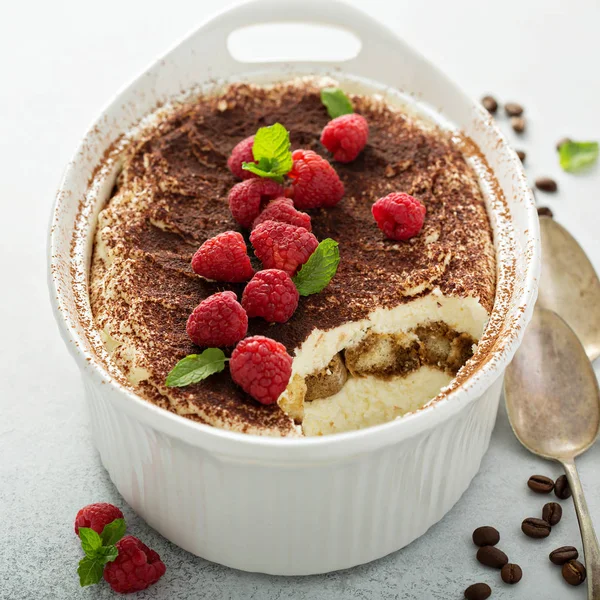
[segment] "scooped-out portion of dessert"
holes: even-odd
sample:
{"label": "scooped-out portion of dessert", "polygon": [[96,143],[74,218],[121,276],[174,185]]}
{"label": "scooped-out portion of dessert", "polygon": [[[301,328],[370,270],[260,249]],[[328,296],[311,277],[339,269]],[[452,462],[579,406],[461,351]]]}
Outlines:
{"label": "scooped-out portion of dessert", "polygon": [[344,95],[339,89],[327,97],[317,79],[299,79],[266,87],[240,83],[163,111],[126,144],[119,158],[122,167],[110,199],[99,215],[90,275],[90,299],[95,323],[109,360],[141,397],[179,415],[217,427],[250,434],[280,436],[317,436],[353,430],[387,422],[423,407],[447,387],[473,355],[494,308],[496,264],[492,230],[478,178],[462,151],[459,137],[372,94]]}

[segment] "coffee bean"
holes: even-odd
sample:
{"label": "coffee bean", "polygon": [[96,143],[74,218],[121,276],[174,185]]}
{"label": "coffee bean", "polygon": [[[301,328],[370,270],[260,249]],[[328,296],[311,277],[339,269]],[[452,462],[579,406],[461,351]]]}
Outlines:
{"label": "coffee bean", "polygon": [[515,116],[510,118],[510,122],[512,127],[515,132],[520,133],[524,132],[526,128],[526,121],[523,117],[519,117]]}
{"label": "coffee bean", "polygon": [[524,111],[524,109],[519,103],[510,102],[505,104],[505,111],[508,117],[518,117],[522,115]]}
{"label": "coffee bean", "polygon": [[472,537],[473,541],[476,545],[481,547],[486,546],[494,546],[498,543],[500,539],[500,535],[498,531],[493,527],[489,526],[483,526],[476,529],[473,533]]}
{"label": "coffee bean", "polygon": [[560,148],[563,144],[568,143],[572,141],[570,138],[566,137],[562,138],[557,142],[556,147],[557,151],[561,149]]}
{"label": "coffee bean", "polygon": [[499,569],[508,563],[508,558],[506,554],[494,546],[482,546],[477,553],[477,560],[484,565]]}
{"label": "coffee bean", "polygon": [[548,207],[538,207],[537,210],[539,216],[547,216],[551,218],[553,218],[553,214],[552,210]]}
{"label": "coffee bean", "polygon": [[576,548],[571,546],[564,546],[558,548],[554,550],[549,554],[549,558],[552,563],[558,565],[562,565],[570,561],[576,560],[579,556],[578,552]]}
{"label": "coffee bean", "polygon": [[516,153],[523,164],[526,158],[526,154],[524,151],[520,150],[516,150]]}
{"label": "coffee bean", "polygon": [[464,594],[465,600],[485,600],[491,596],[491,588],[487,584],[483,583],[477,583],[470,586],[465,590]]}
{"label": "coffee bean", "polygon": [[586,578],[586,570],[583,564],[576,560],[571,560],[563,565],[562,572],[563,577],[567,583],[573,586],[577,586],[584,582]]}
{"label": "coffee bean", "polygon": [[501,577],[504,582],[510,584],[515,584],[519,582],[522,578],[522,570],[520,566],[516,564],[509,563],[502,567],[501,573]]}
{"label": "coffee bean", "polygon": [[488,95],[481,98],[481,103],[487,111],[492,114],[496,113],[498,108],[498,104],[494,97]]}
{"label": "coffee bean", "polygon": [[553,490],[555,485],[553,480],[545,476],[541,475],[532,475],[529,479],[527,483],[528,487],[533,491],[540,494],[545,494],[549,493]]}
{"label": "coffee bean", "polygon": [[542,512],[542,519],[547,522],[552,526],[557,525],[560,521],[562,517],[562,508],[559,503],[551,502],[544,505]]}
{"label": "coffee bean", "polygon": [[554,491],[556,496],[560,499],[568,499],[572,494],[566,475],[561,475],[556,481]]}
{"label": "coffee bean", "polygon": [[536,179],[535,184],[538,189],[546,192],[553,193],[557,191],[558,187],[556,181],[551,178],[547,177],[541,177]]}
{"label": "coffee bean", "polygon": [[541,519],[535,518],[526,518],[522,523],[521,528],[524,534],[529,537],[536,538],[544,538],[549,536],[551,531],[551,526],[545,521]]}

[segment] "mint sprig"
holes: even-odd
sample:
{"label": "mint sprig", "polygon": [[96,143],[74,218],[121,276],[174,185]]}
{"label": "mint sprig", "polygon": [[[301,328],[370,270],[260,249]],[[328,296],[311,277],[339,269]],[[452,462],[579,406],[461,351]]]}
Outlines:
{"label": "mint sprig", "polygon": [[316,249],[292,280],[301,296],[307,296],[321,292],[329,283],[336,273],[340,258],[338,244],[335,240],[328,238],[321,241]]}
{"label": "mint sprig", "polygon": [[100,535],[91,528],[80,527],[79,532],[82,548],[86,556],[80,562],[77,570],[80,580],[80,585],[83,587],[98,583],[102,578],[104,567],[107,563],[115,560],[118,555],[118,550],[115,545],[123,536],[126,530],[126,525],[124,519],[115,519],[114,521],[106,525]]}
{"label": "mint sprig", "polygon": [[242,168],[260,176],[272,179],[279,182],[283,182],[283,176],[287,174],[292,169],[293,163],[289,135],[289,133],[282,124],[276,123],[274,125],[260,128],[256,133],[252,149],[254,160],[257,161],[253,163],[243,162]]}
{"label": "mint sprig", "polygon": [[321,100],[327,109],[329,116],[333,119],[346,114],[350,114],[354,112],[353,106],[347,95],[338,87],[326,87],[321,90]]}
{"label": "mint sprig", "polygon": [[569,141],[561,144],[559,148],[559,155],[560,165],[566,172],[577,172],[593,164],[597,161],[599,154],[599,142],[581,142]]}
{"label": "mint sprig", "polygon": [[195,354],[189,355],[180,360],[170,372],[167,377],[165,383],[166,387],[182,387],[196,383],[201,381],[213,374],[223,371],[225,364],[228,360],[222,350],[218,348],[208,348],[200,354]]}

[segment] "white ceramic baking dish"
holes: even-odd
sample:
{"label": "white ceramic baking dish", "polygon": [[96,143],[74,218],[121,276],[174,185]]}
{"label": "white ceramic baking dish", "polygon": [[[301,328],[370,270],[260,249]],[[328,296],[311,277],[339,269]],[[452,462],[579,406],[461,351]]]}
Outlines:
{"label": "white ceramic baking dish", "polygon": [[[339,2],[316,0],[261,0],[236,7],[212,18],[155,63],[116,97],[90,128],[67,169],[56,200],[50,234],[50,284],[52,301],[61,332],[81,368],[91,414],[94,442],[115,485],[132,508],[169,540],[196,555],[239,569],[284,575],[315,574],[349,567],[376,559],[407,545],[445,515],[469,485],[488,446],[497,411],[503,372],[519,343],[534,304],[539,266],[538,217],[519,161],[485,111],[466,97],[453,83],[387,29],[359,11]],[[113,377],[90,337],[91,312],[87,298],[87,275],[96,216],[112,187],[115,169],[96,170],[110,144],[162,103],[213,80],[253,80],[260,73],[261,79],[279,79],[287,73],[331,73],[340,77],[364,78],[414,95],[472,137],[489,161],[506,198],[515,235],[500,231],[496,243],[515,258],[515,283],[500,336],[487,361],[460,386],[422,410],[381,426],[317,439],[273,439],[233,433],[206,426],[167,412],[143,400]],[[363,47],[356,58],[342,63],[242,64],[233,59],[226,46],[229,33],[243,26],[267,22],[311,22],[347,29],[359,37]]]}

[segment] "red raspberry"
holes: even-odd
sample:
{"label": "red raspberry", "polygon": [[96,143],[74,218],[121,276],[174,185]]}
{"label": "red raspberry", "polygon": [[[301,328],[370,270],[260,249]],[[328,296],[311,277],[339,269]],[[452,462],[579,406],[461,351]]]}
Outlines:
{"label": "red raspberry", "polygon": [[249,317],[261,317],[270,322],[284,323],[292,316],[298,306],[299,294],[297,289],[290,277],[286,272],[276,269],[267,269],[257,273],[247,285],[242,296],[242,305]]}
{"label": "red raspberry", "polygon": [[254,135],[241,141],[234,147],[230,156],[227,162],[228,167],[233,174],[235,176],[240,179],[248,179],[258,177],[258,176],[251,172],[242,168],[242,164],[245,162],[255,162],[253,157],[252,148],[254,141]]}
{"label": "red raspberry", "polygon": [[123,518],[123,512],[117,507],[108,503],[96,503],[85,506],[77,513],[75,521],[75,533],[78,535],[80,527],[90,528],[99,534],[101,534],[105,526],[116,519]]}
{"label": "red raspberry", "polygon": [[318,242],[315,236],[304,228],[284,223],[272,221],[266,221],[251,232],[250,239],[256,256],[267,269],[281,269],[291,276],[295,274],[299,266],[305,263],[318,246]]}
{"label": "red raspberry", "polygon": [[104,569],[104,578],[115,592],[125,594],[143,590],[155,583],[164,575],[166,568],[157,552],[149,548],[138,539],[132,536],[124,536],[116,545],[118,552],[117,558],[112,562],[107,563]]}
{"label": "red raspberry", "polygon": [[246,312],[238,302],[235,293],[231,291],[226,291],[214,294],[203,301],[196,307],[188,319],[186,329],[188,335],[194,344],[206,347],[220,347],[233,346],[246,336],[248,325],[248,318]]}
{"label": "red raspberry", "polygon": [[344,194],[344,187],[335,170],[329,162],[311,150],[295,150],[292,155],[294,161],[292,169],[288,175],[293,181],[292,191],[294,204],[298,209],[308,209],[322,207],[332,207],[340,201]]}
{"label": "red raspberry", "polygon": [[286,223],[305,228],[309,233],[312,229],[310,215],[295,209],[293,202],[290,198],[283,197],[272,200],[254,221],[253,228],[256,228],[260,223],[269,220]]}
{"label": "red raspberry", "polygon": [[321,142],[333,155],[334,160],[343,163],[347,163],[356,159],[367,143],[369,128],[367,121],[363,116],[356,114],[347,114],[338,117],[330,121],[322,131]]}
{"label": "red raspberry", "polygon": [[243,227],[249,228],[260,213],[263,204],[270,200],[283,195],[283,187],[273,180],[261,178],[247,180],[234,185],[229,194],[228,199],[231,212],[235,220]]}
{"label": "red raspberry", "polygon": [[378,226],[388,238],[396,240],[407,240],[417,235],[421,230],[423,225],[426,212],[426,208],[420,201],[405,193],[391,193],[386,196],[376,201],[372,207],[372,213],[376,221]]}
{"label": "red raspberry", "polygon": [[230,370],[233,380],[257,401],[263,404],[272,404],[276,402],[279,396],[286,388],[291,375],[292,365],[292,358],[282,344],[262,336],[254,336],[242,340],[233,351],[230,362]]}
{"label": "red raspberry", "polygon": [[239,232],[227,231],[205,241],[193,256],[191,264],[194,272],[208,279],[229,282],[241,282],[250,280],[254,273],[247,252],[245,241]]}

